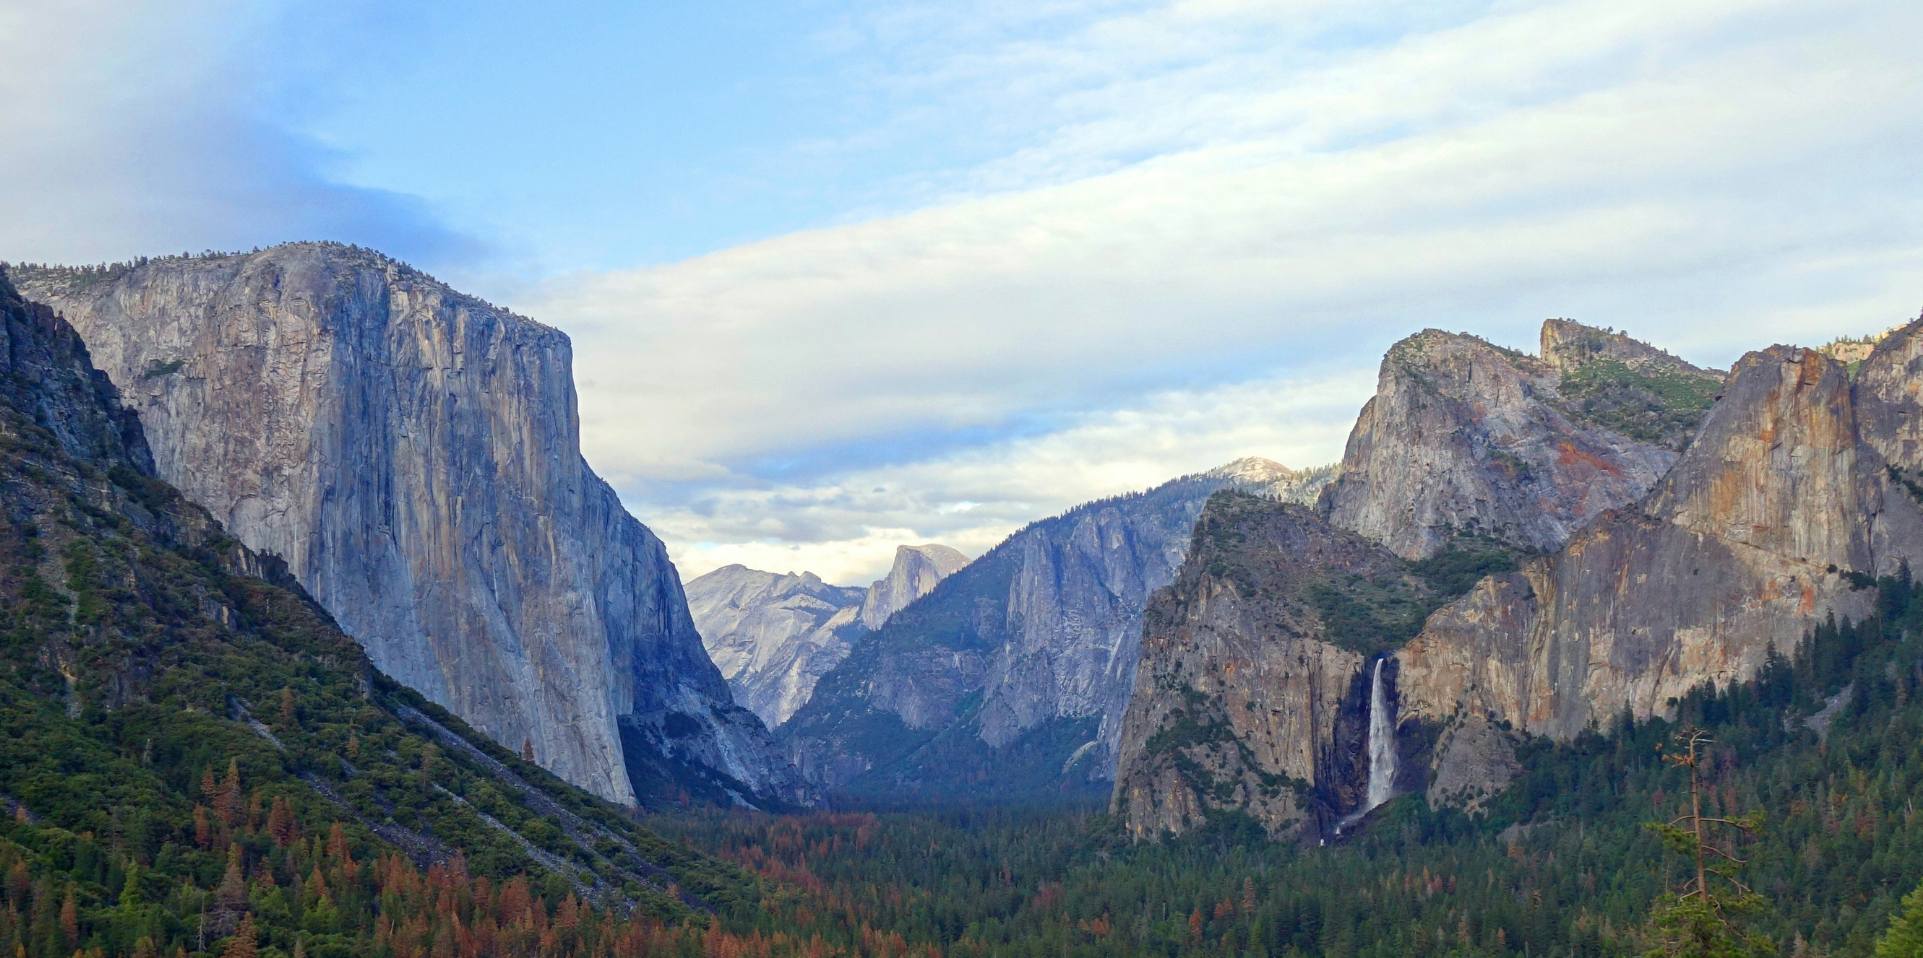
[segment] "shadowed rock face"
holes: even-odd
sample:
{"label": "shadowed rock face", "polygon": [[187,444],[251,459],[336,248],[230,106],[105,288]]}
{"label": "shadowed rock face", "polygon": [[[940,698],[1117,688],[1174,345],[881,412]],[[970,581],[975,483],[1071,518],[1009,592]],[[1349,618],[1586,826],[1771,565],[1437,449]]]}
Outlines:
{"label": "shadowed rock face", "polygon": [[1086,787],[1109,780],[1140,647],[1141,615],[1151,591],[1173,578],[1203,502],[1212,491],[1232,485],[1300,499],[1311,497],[1328,480],[1329,470],[1299,472],[1253,458],[1130,496],[1090,504],[1025,528],[939,585],[874,633],[859,640],[846,660],[821,680],[815,695],[780,732],[806,769],[831,787],[938,798],[965,784],[972,794],[1003,797]]}
{"label": "shadowed rock face", "polygon": [[827,585],[811,573],[777,575],[732,564],[692,580],[686,585],[690,610],[712,658],[732,688],[736,701],[754,711],[771,729],[782,724],[807,701],[820,677],[847,656],[854,639],[882,623],[968,562],[965,556],[947,546],[933,545],[899,546],[890,573],[865,590]]}
{"label": "shadowed rock face", "polygon": [[1868,611],[1873,593],[1851,585],[1849,573],[1889,574],[1923,556],[1923,510],[1891,474],[1879,445],[1901,453],[1902,404],[1914,401],[1904,376],[1883,373],[1912,362],[1910,337],[1898,335],[1872,359],[1880,375],[1850,384],[1843,365],[1815,351],[1780,346],[1748,355],[1739,363],[1697,438],[1645,503],[1606,517],[1553,554],[1481,582],[1472,593],[1433,616],[1423,634],[1400,652],[1403,697],[1411,713],[1449,724],[1466,715],[1504,720],[1520,731],[1564,739],[1627,712],[1639,717],[1665,713],[1670,701],[1705,681],[1723,683],[1753,676],[1772,646],[1787,655],[1811,628],[1830,615],[1860,617]]}
{"label": "shadowed rock face", "polygon": [[1329,524],[1310,509],[1223,492],[1211,498],[1196,526],[1193,545],[1175,582],[1155,594],[1146,615],[1141,662],[1122,731],[1112,807],[1138,839],[1203,825],[1212,812],[1244,811],[1279,838],[1357,806],[1366,771],[1357,761],[1366,723],[1366,690],[1358,682],[1370,657],[1368,633],[1343,633],[1326,593],[1336,589],[1377,601],[1423,604],[1433,591],[1389,550]]}
{"label": "shadowed rock face", "polygon": [[575,783],[613,801],[634,802],[630,768],[656,761],[709,771],[744,797],[793,797],[796,783],[752,716],[736,707],[702,649],[663,544],[631,517],[580,457],[569,342],[561,333],[458,293],[409,268],[365,251],[324,244],[293,244],[249,255],[160,260],[106,276],[57,270],[19,272],[24,290],[64,312],[145,426],[160,476],[211,511],[250,548],[275,554],[385,671]]}
{"label": "shadowed rock face", "polygon": [[1721,377],[1625,337],[1562,320],[1543,327],[1543,358],[1526,356],[1469,336],[1426,330],[1393,346],[1382,363],[1376,395],[1366,404],[1350,437],[1338,479],[1323,496],[1322,507],[1333,523],[1377,541],[1409,559],[1434,555],[1463,533],[1487,536],[1527,551],[1553,550],[1583,525],[1606,510],[1640,499],[1668,468]]}

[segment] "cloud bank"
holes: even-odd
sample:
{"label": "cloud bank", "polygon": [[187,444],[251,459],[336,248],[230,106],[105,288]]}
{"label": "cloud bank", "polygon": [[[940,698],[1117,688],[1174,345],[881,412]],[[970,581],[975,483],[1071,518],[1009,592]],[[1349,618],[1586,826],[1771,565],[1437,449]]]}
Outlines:
{"label": "cloud bank", "polygon": [[[1699,362],[1721,365],[1768,341],[1811,341],[1893,325],[1923,303],[1923,198],[1915,179],[1923,144],[1923,7],[1901,0],[1440,0],[896,0],[778,12],[802,22],[785,88],[755,91],[767,71],[696,61],[682,87],[609,92],[550,49],[448,49],[432,15],[372,3],[19,1],[0,6],[0,180],[9,184],[0,258],[79,261],[320,237],[364,243],[438,270],[573,335],[586,453],[693,574],[729,560],[860,583],[881,570],[897,542],[935,539],[978,552],[1022,524],[1065,507],[1253,454],[1304,466],[1333,460],[1385,346],[1422,327],[1460,328],[1525,347],[1546,315],[1620,327]],[[692,151],[671,168],[714,171],[636,185],[709,198],[777,169],[793,180],[757,197],[809,194],[839,213],[815,226],[675,262],[553,276],[532,286],[502,256],[553,261],[506,228],[488,207],[443,210],[344,173],[376,147],[404,143],[413,184],[432,183],[437,162],[510,163],[488,148],[518,134],[514,110],[430,150],[394,134],[419,130],[405,110],[374,109],[388,86],[419,82],[394,103],[477,102],[446,70],[481,60],[646,111],[678,96],[674,122],[746,123],[727,104],[796,104],[793,134],[755,129],[753,157]],[[617,189],[624,157],[521,149],[529,190],[572,175]],[[542,235],[605,228],[604,216],[539,205]],[[460,35],[520,39],[512,5],[463,11],[495,28]],[[732,236],[753,221],[747,198],[714,214]],[[676,143],[613,135],[590,142],[673,153]]]}
{"label": "cloud bank", "polygon": [[[559,278],[531,306],[575,335],[588,455],[665,534],[691,572],[725,560],[820,571],[873,569],[897,540],[947,537],[972,548],[1125,475],[1136,486],[1244,453],[1290,459],[1286,436],[1338,436],[1354,415],[1354,390],[1340,403],[1231,403],[1210,382],[1253,391],[1362,380],[1388,342],[1428,325],[1470,330],[1524,346],[1549,314],[1622,327],[1701,362],[1726,363],[1745,348],[1887,325],[1914,313],[1923,258],[1923,196],[1914,189],[1923,71],[1907,39],[1923,30],[1923,13],[1910,4],[1610,0],[1452,7],[1218,2],[900,7],[843,25],[843,42],[889,53],[862,68],[955,124],[978,124],[995,155],[889,186],[909,208],[658,267]],[[1139,454],[1116,443],[1080,442],[1107,417],[1166,414],[1186,400],[1217,416]],[[918,434],[990,438],[881,463],[835,462],[821,450],[858,449],[865,438]],[[908,110],[877,138],[929,130],[929,112]],[[1057,423],[1040,437],[997,438],[1035,421]]]}

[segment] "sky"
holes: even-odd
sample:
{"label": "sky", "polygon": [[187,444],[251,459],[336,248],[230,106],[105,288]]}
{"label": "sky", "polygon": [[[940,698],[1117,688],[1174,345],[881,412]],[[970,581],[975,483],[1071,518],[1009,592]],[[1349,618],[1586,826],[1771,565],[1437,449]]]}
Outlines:
{"label": "sky", "polygon": [[0,7],[0,260],[76,262],[326,238],[369,245],[567,332],[573,340],[585,454],[692,576],[729,562],[860,585],[884,572],[896,544],[939,540],[977,555],[1029,520],[1251,454],[1302,467],[1335,461],[1387,345],[1426,326],[1465,331],[1529,349],[1542,319],[1557,315],[1622,329],[1706,365],[1728,365],[1749,348],[1881,330],[1915,316],[1923,302],[1923,5],[1897,0],[1556,0],[1540,3],[1372,0],[972,0],[851,2],[457,3],[15,0]]}

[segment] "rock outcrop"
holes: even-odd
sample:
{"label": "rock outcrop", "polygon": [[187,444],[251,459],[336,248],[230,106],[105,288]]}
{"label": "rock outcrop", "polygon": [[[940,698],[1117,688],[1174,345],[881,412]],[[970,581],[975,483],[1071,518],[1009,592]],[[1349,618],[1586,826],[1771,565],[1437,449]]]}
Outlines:
{"label": "rock outcrop", "polygon": [[686,587],[690,610],[710,655],[728,683],[737,702],[755,712],[770,729],[785,723],[809,698],[820,677],[846,658],[854,639],[886,622],[896,611],[933,589],[939,581],[967,564],[967,557],[949,547],[931,544],[898,547],[890,573],[865,589],[828,585],[811,573],[774,574],[731,564],[691,580]]}
{"label": "rock outcrop", "polygon": [[864,631],[854,617],[864,594],[861,589],[828,585],[812,573],[770,574],[733,563],[688,581],[686,588],[690,611],[712,660],[727,681],[737,703],[755,712],[770,729],[778,726],[806,701],[819,677],[845,657],[854,635]]}
{"label": "rock outcrop", "polygon": [[899,546],[888,575],[871,584],[862,599],[857,616],[858,621],[869,631],[881,628],[894,614],[933,590],[938,583],[968,564],[968,558],[957,550],[937,544]]}
{"label": "rock outcrop", "polygon": [[1359,761],[1367,722],[1367,690],[1361,682],[1365,664],[1414,627],[1422,612],[1434,604],[1435,589],[1394,552],[1333,526],[1309,509],[1224,491],[1210,499],[1195,528],[1193,545],[1176,581],[1156,593],[1148,609],[1134,694],[1123,723],[1112,807],[1137,839],[1190,830],[1225,812],[1247,813],[1276,837],[1326,830],[1361,801],[1367,771]]}
{"label": "rock outcrop", "polygon": [[1542,328],[1542,357],[1527,356],[1466,335],[1428,330],[1395,344],[1382,361],[1376,395],[1365,405],[1350,436],[1338,479],[1323,496],[1322,508],[1336,525],[1380,542],[1407,558],[1429,557],[1463,535],[1489,538],[1532,553],[1552,550],[1601,512],[1640,499],[1668,468],[1714,394],[1721,378],[1622,335],[1554,319]]}
{"label": "rock outcrop", "polygon": [[1024,528],[857,643],[846,660],[818,683],[815,695],[780,732],[808,774],[832,788],[897,796],[941,797],[961,786],[1000,797],[1083,789],[1108,781],[1139,654],[1142,612],[1152,591],[1172,579],[1187,546],[1191,527],[1209,493],[1230,486],[1256,488],[1268,495],[1308,499],[1329,479],[1329,470],[1296,471],[1253,458],[1137,494],[1092,503]]}
{"label": "rock outcrop", "polygon": [[[0,696],[8,713],[0,744],[0,783],[13,847],[35,847],[90,833],[103,821],[136,822],[151,834],[188,834],[209,826],[197,775],[213,755],[244,768],[252,795],[271,794],[275,818],[318,836],[345,825],[356,848],[426,867],[462,857],[496,881],[530,873],[561,884],[583,901],[621,910],[685,908],[679,882],[702,888],[729,870],[647,832],[614,808],[495,747],[476,731],[379,672],[274,558],[255,553],[233,538],[202,508],[159,479],[139,422],[68,323],[44,305],[23,300],[0,270],[0,628]],[[144,880],[191,887],[209,853],[170,847],[140,864]],[[239,915],[187,904],[178,910],[144,905],[155,928],[183,929],[199,909],[201,936],[225,935]],[[338,925],[336,942],[374,941],[375,928]],[[266,817],[256,802],[254,829]]]}
{"label": "rock outcrop", "polygon": [[[1359,420],[1342,477],[1320,500],[1320,514],[1272,513],[1219,498],[1204,515],[1188,565],[1153,605],[1112,803],[1138,838],[1191,829],[1220,813],[1248,813],[1275,834],[1330,834],[1331,815],[1354,812],[1365,707],[1357,706],[1369,657],[1384,654],[1397,740],[1397,791],[1426,790],[1431,804],[1476,808],[1516,774],[1518,735],[1564,740],[1629,717],[1664,715],[1696,686],[1751,678],[1774,650],[1787,656],[1823,620],[1867,615],[1875,580],[1923,560],[1923,486],[1910,478],[1923,461],[1923,320],[1883,337],[1852,383],[1847,366],[1817,351],[1780,346],[1747,355],[1726,378],[1611,333],[1554,320],[1544,328],[1542,358],[1518,357],[1469,339],[1426,333],[1399,344],[1384,363],[1383,390]],[[1397,566],[1349,549],[1330,526],[1349,528],[1396,554]],[[1508,560],[1485,550],[1498,542],[1518,551]],[[1418,628],[1382,612],[1414,613]]]}
{"label": "rock outcrop", "polygon": [[[1743,357],[1689,449],[1645,502],[1606,516],[1555,553],[1480,582],[1470,594],[1434,615],[1421,635],[1399,653],[1401,690],[1408,718],[1430,720],[1448,729],[1466,718],[1504,723],[1519,732],[1566,740],[1589,727],[1607,728],[1617,715],[1658,716],[1696,685],[1743,680],[1755,674],[1772,648],[1787,655],[1826,617],[1859,618],[1869,611],[1873,593],[1863,583],[1923,558],[1923,511],[1887,456],[1915,449],[1900,437],[1912,420],[1914,330],[1891,336],[1865,366],[1865,376],[1853,387],[1842,364],[1814,350],[1777,346]],[[1452,779],[1475,777],[1458,769],[1446,769]]]}
{"label": "rock outcrop", "polygon": [[636,777],[652,782],[699,777],[717,797],[751,800],[796,798],[798,783],[751,714],[733,705],[690,620],[677,576],[659,540],[631,516],[581,458],[569,342],[560,332],[468,297],[400,264],[363,250],[329,244],[289,244],[253,254],[162,259],[115,271],[16,270],[24,291],[64,312],[143,423],[160,476],[208,509],[248,547],[276,555],[383,670],[455,712],[509,748],[526,751],[561,776],[604,797],[633,804]]}

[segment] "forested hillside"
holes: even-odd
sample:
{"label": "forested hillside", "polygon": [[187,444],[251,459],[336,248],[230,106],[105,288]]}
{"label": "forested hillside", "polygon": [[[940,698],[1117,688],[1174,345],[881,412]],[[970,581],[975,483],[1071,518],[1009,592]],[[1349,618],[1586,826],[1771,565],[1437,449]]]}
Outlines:
{"label": "forested hillside", "polygon": [[1923,877],[1923,590],[1905,576],[1878,582],[1876,618],[1821,627],[1795,660],[1778,657],[1753,684],[1698,691],[1679,704],[1677,720],[1632,723],[1561,746],[1538,740],[1526,751],[1522,778],[1478,816],[1430,809],[1418,794],[1379,808],[1367,829],[1346,843],[1317,848],[1267,842],[1255,822],[1227,813],[1198,834],[1159,844],[1131,844],[1113,819],[1094,810],[673,818],[663,825],[771,878],[809,891],[804,907],[764,918],[769,930],[799,923],[833,941],[852,943],[899,935],[905,947],[950,943],[942,953],[962,955],[1228,954],[1282,956],[1622,955],[1641,952],[1652,906],[1684,879],[1686,867],[1645,825],[1687,810],[1687,779],[1664,758],[1681,726],[1701,728],[1713,739],[1703,773],[1709,814],[1760,812],[1764,827],[1737,852],[1751,861],[1738,872],[1768,903],[1753,925],[1788,955],[1870,956],[1905,894]]}
{"label": "forested hillside", "polygon": [[641,954],[711,934],[712,913],[738,911],[756,899],[750,877],[635,826],[626,814],[504,750],[377,671],[272,559],[249,552],[154,474],[140,429],[67,325],[43,307],[23,302],[0,275],[0,729],[0,955],[59,958],[75,955],[392,955]]}

